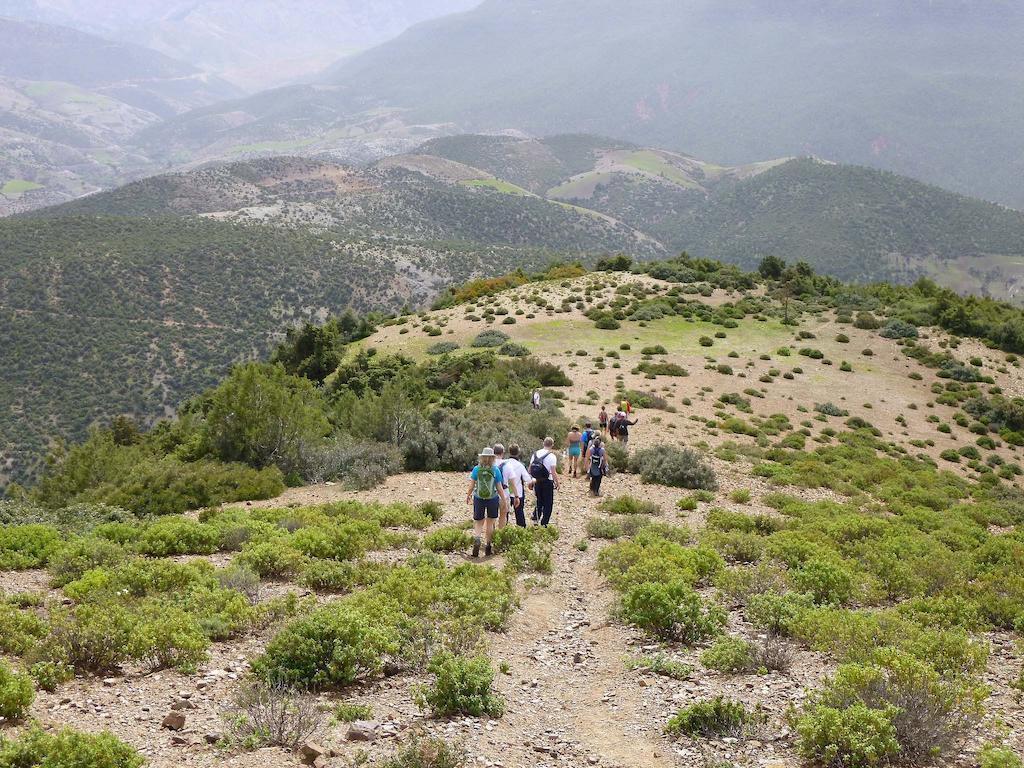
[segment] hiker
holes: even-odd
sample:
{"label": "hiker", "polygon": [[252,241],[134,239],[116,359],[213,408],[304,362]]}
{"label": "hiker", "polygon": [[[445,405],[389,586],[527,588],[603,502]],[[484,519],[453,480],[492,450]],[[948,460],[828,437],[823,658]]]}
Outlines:
{"label": "hiker", "polygon": [[606,409],[604,405],[602,405],[599,415],[599,430],[606,431],[608,427],[608,421],[609,417]]}
{"label": "hiker", "polygon": [[471,472],[467,492],[466,503],[473,505],[474,537],[472,556],[476,559],[479,555],[482,538],[485,544],[485,554],[489,556],[492,552],[492,541],[500,507],[503,501],[507,505],[507,497],[504,486],[504,481],[501,471],[495,464],[495,453],[492,447],[488,446],[478,455],[478,462]]}
{"label": "hiker", "polygon": [[611,440],[615,442],[618,438],[619,422],[619,414],[617,412],[611,416],[608,426],[608,434]]}
{"label": "hiker", "polygon": [[588,451],[589,443],[595,433],[595,431],[592,426],[592,422],[586,421],[581,436],[581,445],[582,451],[581,464]]}
{"label": "hiker", "polygon": [[[506,491],[506,498],[510,498],[508,492],[509,488],[504,466],[505,458],[505,449],[503,444],[495,443],[493,447],[495,466],[501,471],[503,489]],[[496,530],[500,530],[507,526],[508,516],[510,503],[503,499],[499,501],[499,513],[496,526]]]}
{"label": "hiker", "polygon": [[634,419],[633,421],[629,421],[625,414],[622,415],[618,422],[617,431],[619,441],[625,445],[628,445],[629,439],[629,427],[636,425],[638,423],[638,419]]}
{"label": "hiker", "polygon": [[557,471],[557,458],[554,451],[554,438],[546,437],[543,442],[544,447],[532,455],[529,467],[529,473],[532,479],[531,485],[535,492],[537,503],[535,514],[535,520],[542,526],[548,526],[553,512],[554,493],[559,487],[559,477]]}
{"label": "hiker", "polygon": [[[503,477],[510,502],[511,510],[515,516],[516,526],[526,528],[525,505],[526,491],[532,481],[531,477],[526,468],[520,460],[520,447],[516,444],[511,444],[508,449],[508,459],[496,458]],[[504,455],[503,445],[494,445],[496,456]],[[499,516],[498,528],[504,527]],[[507,522],[508,513],[507,509],[504,518]]]}
{"label": "hiker", "polygon": [[540,410],[541,406],[541,396],[540,391],[535,389],[532,394],[531,400],[532,406],[534,410]]}
{"label": "hiker", "polygon": [[600,489],[603,478],[608,474],[609,466],[605,449],[599,436],[595,436],[591,441],[591,444],[586,456],[587,473],[590,479],[590,495],[598,498],[601,494]]}
{"label": "hiker", "polygon": [[566,440],[568,461],[568,468],[567,472],[569,476],[578,476],[580,459],[583,455],[582,442],[582,435],[579,426],[574,425],[569,432]]}
{"label": "hiker", "polygon": [[629,400],[623,399],[620,404],[620,410],[623,414],[627,416],[631,414],[631,404]]}

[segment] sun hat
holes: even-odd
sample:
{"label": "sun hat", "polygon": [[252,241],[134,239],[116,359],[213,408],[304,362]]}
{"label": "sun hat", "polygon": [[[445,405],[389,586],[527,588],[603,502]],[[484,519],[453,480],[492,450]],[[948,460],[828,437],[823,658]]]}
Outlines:
{"label": "sun hat", "polygon": [[494,457],[495,455],[494,451],[492,447],[488,446],[483,449],[478,455],[478,457],[486,457],[484,456]]}

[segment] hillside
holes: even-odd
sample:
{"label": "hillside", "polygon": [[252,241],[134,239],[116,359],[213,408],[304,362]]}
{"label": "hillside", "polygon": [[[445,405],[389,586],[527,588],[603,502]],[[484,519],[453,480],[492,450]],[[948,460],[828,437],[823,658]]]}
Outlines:
{"label": "hillside", "polygon": [[266,350],[281,326],[352,309],[390,311],[429,302],[450,282],[522,268],[531,270],[568,254],[576,257],[625,250],[652,255],[663,253],[657,243],[641,241],[625,226],[539,198],[506,196],[491,189],[439,184],[400,170],[367,172],[309,160],[280,159],[154,178],[27,217],[0,221],[0,248],[8,268],[0,280],[1,352],[10,363],[0,373],[0,451],[13,466],[8,476],[24,479],[41,456],[49,438],[80,438],[92,422],[125,411],[147,422],[175,408],[182,399],[211,384],[233,362]]}
{"label": "hillside", "polygon": [[145,127],[182,112],[234,96],[239,92],[227,83],[155,51],[127,43],[118,43],[65,27],[3,18],[0,12],[0,216],[66,200],[116,184],[150,166],[148,159],[128,147],[128,138]]}
{"label": "hillside", "polygon": [[[499,136],[458,136],[431,140],[416,150],[416,154],[386,161],[431,173],[419,158],[426,154],[469,165],[543,196],[609,215],[661,243],[670,253],[683,251],[752,268],[767,254],[780,254],[791,260],[804,260],[820,271],[848,280],[912,282],[923,275],[962,292],[1018,301],[1024,276],[1024,213],[962,196],[897,175],[871,169],[803,159],[783,159],[733,167],[720,166],[686,155],[589,136],[568,135],[539,140]],[[437,178],[455,178],[447,166],[433,173]]]}
{"label": "hillside", "polygon": [[[1018,358],[930,324],[951,307],[973,320],[1007,311],[918,288],[858,288],[790,269],[776,282],[711,262],[676,260],[636,270],[558,276],[507,287],[482,281],[454,288],[447,306],[356,331],[353,322],[327,323],[292,335],[270,364],[239,367],[179,416],[146,435],[121,422],[74,447],[23,500],[1,504],[0,581],[9,679],[34,691],[11,709],[15,721],[37,718],[93,736],[102,731],[126,768],[139,749],[150,767],[292,766],[315,753],[327,765],[366,763],[398,768],[551,765],[681,768],[704,764],[823,766],[862,755],[858,745],[875,738],[893,765],[1015,766],[1024,749],[1022,637],[1024,594],[1019,580],[1024,386]],[[601,500],[588,495],[586,480],[562,474],[551,528],[508,528],[495,536],[495,552],[472,558],[466,474],[483,444],[520,442],[529,455],[546,433],[557,437],[626,397],[636,408],[628,446],[613,442]],[[261,731],[261,701],[306,715]],[[75,640],[96,637],[106,652],[92,656]],[[480,346],[500,328],[514,347]],[[596,311],[616,314],[619,328],[598,328]],[[534,387],[544,387],[542,411],[525,405]],[[921,704],[920,719],[903,720],[907,701]],[[283,490],[283,471],[308,484]],[[92,741],[64,736],[84,753]],[[56,747],[36,736],[36,753]]]}

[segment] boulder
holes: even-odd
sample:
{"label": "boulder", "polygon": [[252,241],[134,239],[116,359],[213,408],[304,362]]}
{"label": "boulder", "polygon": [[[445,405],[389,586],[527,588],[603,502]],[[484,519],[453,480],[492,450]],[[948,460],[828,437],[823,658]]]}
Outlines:
{"label": "boulder", "polygon": [[356,721],[351,723],[346,738],[350,741],[362,741],[371,742],[376,740],[379,723],[375,721]]}
{"label": "boulder", "polygon": [[174,731],[179,731],[184,728],[186,720],[185,715],[179,711],[172,711],[166,715],[161,724],[162,728]]}

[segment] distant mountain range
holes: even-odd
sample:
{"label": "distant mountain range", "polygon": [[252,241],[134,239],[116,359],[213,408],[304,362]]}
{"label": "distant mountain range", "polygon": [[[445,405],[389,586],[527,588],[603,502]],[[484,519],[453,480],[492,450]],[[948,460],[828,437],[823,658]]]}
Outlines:
{"label": "distant mountain range", "polygon": [[128,147],[131,137],[139,130],[182,112],[238,95],[236,87],[157,52],[136,45],[114,42],[66,27],[0,18],[0,215],[58,202],[113,185],[153,167],[148,159]]}
{"label": "distant mountain range", "polygon": [[480,0],[88,0],[0,0],[0,16],[59,24],[117,40],[130,41],[186,62],[250,91],[266,89],[314,74],[339,58],[382,43],[420,21],[472,8]]}
{"label": "distant mountain range", "polygon": [[140,136],[140,146],[157,158],[214,157],[226,147],[280,146],[290,152],[329,148],[333,136],[346,136],[350,127],[383,110],[406,125],[451,124],[456,132],[489,132],[514,129],[538,136],[578,131],[620,137],[639,144],[689,152],[725,165],[745,164],[769,157],[811,155],[898,172],[962,193],[1024,208],[1024,99],[1024,6],[1011,0],[732,0],[488,0],[472,11],[419,24],[394,40],[327,69],[317,84],[290,87],[179,117]]}

